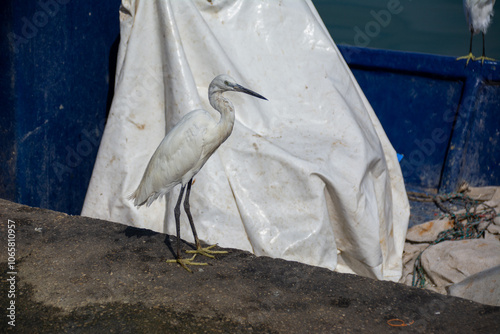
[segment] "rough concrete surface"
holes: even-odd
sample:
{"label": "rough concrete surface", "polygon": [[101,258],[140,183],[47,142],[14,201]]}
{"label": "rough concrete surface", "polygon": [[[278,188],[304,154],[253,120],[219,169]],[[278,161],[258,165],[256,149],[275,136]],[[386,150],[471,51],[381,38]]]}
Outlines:
{"label": "rough concrete surface", "polygon": [[[3,314],[0,324],[0,332],[45,333],[252,333],[497,333],[500,327],[500,307],[487,306],[390,282],[385,282],[352,275],[336,273],[325,269],[288,261],[255,256],[247,252],[229,249],[229,253],[214,260],[206,258],[209,266],[193,267],[194,273],[189,273],[176,264],[165,263],[167,259],[172,259],[176,243],[175,237],[90,218],[74,216],[0,200],[1,284],[0,301]],[[15,306],[15,327],[11,325],[8,315],[12,313],[12,301]],[[15,261],[9,257],[8,249],[15,241]],[[10,225],[15,225],[15,236],[7,230]],[[192,248],[190,244],[183,242],[183,249]]]}

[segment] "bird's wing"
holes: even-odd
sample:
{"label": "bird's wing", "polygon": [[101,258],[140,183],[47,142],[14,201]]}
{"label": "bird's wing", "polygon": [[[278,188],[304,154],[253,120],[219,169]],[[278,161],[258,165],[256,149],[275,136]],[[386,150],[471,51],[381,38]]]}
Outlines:
{"label": "bird's wing", "polygon": [[136,205],[140,205],[147,201],[148,205],[152,203],[155,199],[167,193],[176,185],[180,183],[185,184],[196,174],[203,165],[205,161],[203,152],[206,131],[217,124],[215,121],[205,110],[195,110],[184,116],[174,128],[167,134],[158,147],[150,160],[140,184],[136,191],[131,197],[136,199],[135,201]]}

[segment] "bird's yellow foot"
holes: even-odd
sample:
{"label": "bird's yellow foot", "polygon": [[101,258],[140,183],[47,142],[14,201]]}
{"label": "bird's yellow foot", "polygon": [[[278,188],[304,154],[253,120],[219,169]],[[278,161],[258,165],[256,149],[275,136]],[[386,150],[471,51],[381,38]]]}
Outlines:
{"label": "bird's yellow foot", "polygon": [[481,64],[483,65],[485,60],[495,61],[495,59],[489,57],[483,56],[479,57],[474,60],[480,61],[478,60],[481,60]]}
{"label": "bird's yellow foot", "polygon": [[466,65],[467,67],[468,63],[470,60],[475,61],[476,59],[472,53],[470,52],[468,55],[456,58],[456,60],[468,59],[467,60]]}
{"label": "bird's yellow foot", "polygon": [[194,262],[192,261],[195,259],[196,255],[195,253],[192,258],[188,259],[179,258],[172,260],[168,260],[165,262],[170,263],[177,263],[180,265],[189,272],[193,273],[191,272],[193,271],[186,266],[188,265],[208,265],[208,263]]}
{"label": "bird's yellow foot", "polygon": [[212,251],[211,249],[217,245],[212,245],[204,248],[199,245],[198,245],[196,250],[186,250],[186,253],[195,254],[195,257],[197,253],[198,254],[206,256],[210,258],[215,258],[215,256],[211,254],[225,254],[229,252],[225,251]]}

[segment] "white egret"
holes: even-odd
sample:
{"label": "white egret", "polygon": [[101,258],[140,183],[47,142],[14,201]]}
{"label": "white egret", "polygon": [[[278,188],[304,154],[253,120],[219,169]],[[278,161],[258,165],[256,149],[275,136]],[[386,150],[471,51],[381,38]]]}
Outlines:
{"label": "white egret", "polygon": [[[493,7],[495,3],[495,0],[463,0],[463,4],[466,18],[471,32],[469,54],[465,56],[457,58],[457,60],[463,59],[467,59],[466,66],[470,60],[481,60],[482,64],[483,64],[485,60],[495,60],[485,56],[485,34],[493,16]],[[474,57],[472,53],[472,45],[473,35],[482,32],[483,48],[482,56],[478,58]]]}
{"label": "white egret", "polygon": [[[201,254],[213,258],[212,254],[227,253],[210,249],[216,245],[203,248],[199,241],[190,211],[189,198],[193,178],[219,146],[228,138],[232,131],[235,119],[235,111],[232,103],[221,94],[225,92],[230,91],[245,93],[261,99],[267,100],[266,98],[236,83],[234,79],[227,75],[219,75],[209,84],[208,95],[211,106],[222,114],[218,122],[205,110],[194,110],[185,115],[164,138],[150,159],[139,186],[129,198],[134,200],[134,205],[139,207],[145,204],[148,206],[158,198],[171,191],[176,185],[181,184],[179,196],[174,210],[177,238],[177,251],[176,260],[171,260],[167,262],[177,262],[187,270],[191,272],[187,265],[206,265],[206,263],[193,262],[197,254]],[[194,254],[190,259],[180,258],[180,206],[185,188],[186,192],[184,203],[184,208],[190,224],[197,247],[196,251],[185,251]]]}

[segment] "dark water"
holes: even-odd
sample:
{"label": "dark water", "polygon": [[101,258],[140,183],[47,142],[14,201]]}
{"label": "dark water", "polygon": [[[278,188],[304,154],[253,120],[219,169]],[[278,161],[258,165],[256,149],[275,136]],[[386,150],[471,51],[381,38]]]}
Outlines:
{"label": "dark water", "polygon": [[[468,53],[470,33],[466,22],[461,0],[312,0],[315,5],[331,35],[337,44],[355,45],[386,49],[419,52],[453,56],[461,56]],[[486,37],[486,55],[500,60],[500,6],[497,1],[496,8],[497,14],[489,28]],[[475,35],[473,45],[473,54],[480,57],[482,51],[482,40],[481,35]],[[380,14],[377,19],[373,12]]]}

